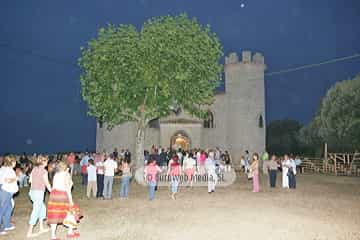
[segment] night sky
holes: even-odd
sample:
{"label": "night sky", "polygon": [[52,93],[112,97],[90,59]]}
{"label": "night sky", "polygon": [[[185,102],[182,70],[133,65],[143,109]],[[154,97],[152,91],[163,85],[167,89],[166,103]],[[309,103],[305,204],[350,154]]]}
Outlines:
{"label": "night sky", "polygon": [[[210,24],[222,43],[226,55],[233,51],[240,52],[245,49],[264,53],[268,73],[360,53],[360,0],[272,0],[103,0],[51,1],[47,0],[27,1],[2,0],[0,11],[0,67],[1,71],[0,118],[0,153],[11,152],[50,152],[95,149],[95,120],[87,116],[87,108],[80,95],[79,68],[76,63],[80,53],[80,46],[84,46],[88,40],[95,37],[99,27],[104,26],[108,23],[119,24],[133,24],[138,27],[149,17],[185,12],[191,17],[195,17],[203,24]],[[285,74],[266,76],[266,93],[267,121],[286,118],[291,118],[306,123],[310,121],[327,89],[337,81],[353,77],[360,72],[360,58],[354,59]]]}

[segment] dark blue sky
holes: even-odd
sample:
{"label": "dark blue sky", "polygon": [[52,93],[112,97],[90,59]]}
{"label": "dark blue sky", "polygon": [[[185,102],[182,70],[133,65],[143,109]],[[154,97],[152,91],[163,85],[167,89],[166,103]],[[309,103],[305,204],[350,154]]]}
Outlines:
{"label": "dark blue sky", "polygon": [[[99,27],[111,23],[135,24],[138,28],[149,17],[187,12],[189,16],[197,18],[203,24],[210,24],[219,37],[224,47],[225,55],[232,51],[240,52],[243,48],[264,53],[268,73],[289,68],[360,53],[360,0],[279,0],[275,1],[263,0],[97,0],[57,1],[41,0],[36,1],[20,0],[2,0],[0,10],[0,66],[1,72],[0,117],[0,152],[46,152],[95,149],[95,121],[86,115],[86,105],[82,100],[80,94],[79,69],[76,64],[79,53],[80,46],[84,46],[89,39],[95,37]],[[290,118],[306,123],[312,118],[322,97],[328,88],[337,81],[353,77],[360,72],[360,58],[291,73],[266,77],[267,111],[267,120]],[[241,8],[242,2],[246,6]]]}

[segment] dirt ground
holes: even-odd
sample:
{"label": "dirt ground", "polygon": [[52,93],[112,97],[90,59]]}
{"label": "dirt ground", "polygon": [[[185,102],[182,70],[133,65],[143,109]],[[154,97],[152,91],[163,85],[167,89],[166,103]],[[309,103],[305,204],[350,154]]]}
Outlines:
{"label": "dirt ground", "polygon": [[[75,179],[76,184],[73,193],[75,202],[79,204],[85,216],[80,225],[79,230],[81,234],[80,239],[102,239],[106,240],[119,239],[191,239],[222,240],[226,239],[297,240],[320,240],[327,239],[360,240],[360,178],[339,177],[315,175],[301,175],[297,177],[297,190],[271,189],[267,186],[263,177],[261,193],[251,193],[251,184],[242,174],[234,184],[228,187],[220,188],[213,194],[208,194],[205,187],[190,189],[182,188],[176,201],[169,199],[169,191],[167,187],[162,187],[157,191],[155,201],[149,202],[146,188],[132,183],[128,200],[122,200],[118,198],[120,184],[118,179],[114,185],[113,200],[88,200],[85,196],[85,188],[78,184],[79,178]],[[6,236],[0,236],[0,239],[25,239],[28,221],[32,205],[27,195],[28,189],[24,187],[17,197],[14,218],[17,229]],[[66,228],[59,226],[58,231],[58,237],[65,239]],[[46,233],[33,239],[50,239],[50,234]],[[279,186],[281,176],[278,176],[277,186]]]}

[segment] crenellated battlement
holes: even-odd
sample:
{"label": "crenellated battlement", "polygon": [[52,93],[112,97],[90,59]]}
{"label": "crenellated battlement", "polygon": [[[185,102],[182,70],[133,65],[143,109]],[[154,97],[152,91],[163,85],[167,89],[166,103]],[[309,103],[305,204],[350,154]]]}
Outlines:
{"label": "crenellated battlement", "polygon": [[229,55],[225,57],[225,65],[242,63],[243,64],[265,65],[264,58],[264,56],[260,53],[256,52],[253,56],[251,52],[252,51],[242,51],[242,58],[239,60],[237,53],[233,52],[229,54]]}

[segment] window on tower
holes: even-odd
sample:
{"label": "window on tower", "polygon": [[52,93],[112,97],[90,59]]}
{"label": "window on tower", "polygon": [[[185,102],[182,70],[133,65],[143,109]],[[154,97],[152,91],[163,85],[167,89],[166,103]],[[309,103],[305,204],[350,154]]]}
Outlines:
{"label": "window on tower", "polygon": [[204,128],[214,128],[214,116],[212,112],[210,111],[207,112],[207,117],[205,119],[203,124]]}
{"label": "window on tower", "polygon": [[264,126],[263,117],[261,113],[258,120],[258,124],[259,128],[263,128]]}

